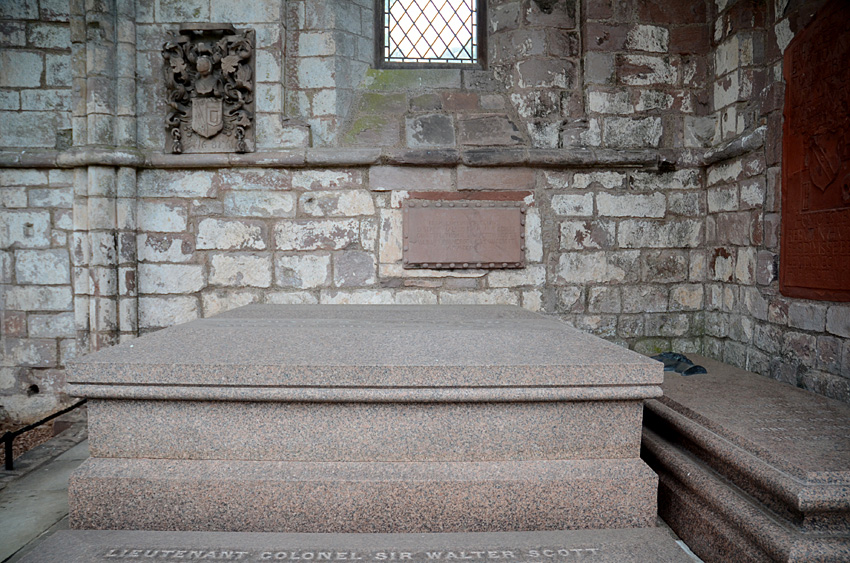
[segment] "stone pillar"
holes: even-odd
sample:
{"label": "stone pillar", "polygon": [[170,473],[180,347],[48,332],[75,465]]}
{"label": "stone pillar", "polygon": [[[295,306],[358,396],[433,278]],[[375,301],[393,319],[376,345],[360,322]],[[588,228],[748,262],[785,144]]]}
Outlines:
{"label": "stone pillar", "polygon": [[74,227],[74,283],[77,336],[82,351],[96,350],[136,334],[135,242],[136,172],[132,167],[114,167],[111,156],[116,148],[134,148],[136,143],[135,60],[135,8],[133,0],[73,0],[72,5],[72,54],[74,62],[74,149],[86,167],[77,168],[75,180]]}

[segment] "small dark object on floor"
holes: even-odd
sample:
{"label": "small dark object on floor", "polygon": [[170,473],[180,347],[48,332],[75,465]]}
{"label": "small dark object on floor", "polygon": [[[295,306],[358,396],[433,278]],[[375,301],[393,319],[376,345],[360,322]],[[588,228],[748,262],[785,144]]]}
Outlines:
{"label": "small dark object on floor", "polygon": [[664,363],[664,372],[669,371],[678,373],[682,375],[688,376],[707,373],[707,371],[703,366],[696,365],[685,356],[681,354],[672,352],[664,352],[651,358]]}

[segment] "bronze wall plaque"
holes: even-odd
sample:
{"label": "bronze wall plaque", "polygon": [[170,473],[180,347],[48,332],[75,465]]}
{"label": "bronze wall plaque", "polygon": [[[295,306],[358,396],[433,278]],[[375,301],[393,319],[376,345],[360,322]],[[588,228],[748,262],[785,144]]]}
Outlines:
{"label": "bronze wall plaque", "polygon": [[410,268],[520,268],[525,265],[525,203],[517,201],[490,201],[462,200],[444,201],[406,200],[403,209],[403,267]]}
{"label": "bronze wall plaque", "polygon": [[253,30],[235,30],[231,24],[183,24],[177,34],[171,34],[162,51],[169,109],[166,119],[166,151],[173,153],[192,153],[251,152],[255,150],[254,116],[255,112],[254,91],[255,39]]}
{"label": "bronze wall plaque", "polygon": [[792,40],[784,55],[784,74],[786,83],[783,137],[782,191],[782,230],[780,258],[780,290],[783,295],[820,300],[850,301],[850,63],[850,4],[844,0],[834,0],[823,8],[813,21]]}

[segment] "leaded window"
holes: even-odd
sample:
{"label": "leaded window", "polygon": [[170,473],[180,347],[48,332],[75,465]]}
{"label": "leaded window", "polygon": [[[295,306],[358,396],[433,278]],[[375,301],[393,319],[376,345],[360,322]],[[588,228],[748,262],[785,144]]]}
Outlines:
{"label": "leaded window", "polygon": [[378,0],[377,24],[376,67],[420,68],[469,67],[483,68],[486,50],[486,19],[485,14],[486,0]]}

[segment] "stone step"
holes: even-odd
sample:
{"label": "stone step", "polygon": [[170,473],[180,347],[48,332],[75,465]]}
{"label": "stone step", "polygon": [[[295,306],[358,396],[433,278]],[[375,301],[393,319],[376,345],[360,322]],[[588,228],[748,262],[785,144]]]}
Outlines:
{"label": "stone step", "polygon": [[690,356],[693,361],[707,368],[707,374],[684,377],[677,374],[665,376],[663,399],[646,401],[642,457],[659,475],[659,515],[706,561],[848,561],[850,556],[850,406],[704,357]]}
{"label": "stone step", "polygon": [[343,463],[321,462],[306,463],[221,460],[168,460],[91,458],[70,478],[69,493],[71,527],[82,529],[127,529],[205,531],[345,532],[464,532],[639,527],[651,526],[656,516],[657,477],[640,459],[618,460],[574,460],[444,463]]}
{"label": "stone step", "polygon": [[668,531],[660,528],[623,529],[534,532],[443,534],[316,534],[117,531],[67,530],[55,533],[22,559],[19,563],[80,563],[131,560],[156,561],[295,561],[300,563],[324,561],[399,562],[453,561],[460,562],[611,563],[693,563],[694,559],[682,550]]}

